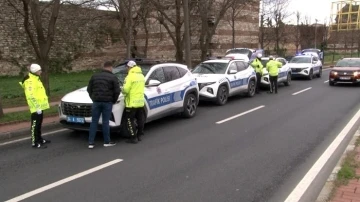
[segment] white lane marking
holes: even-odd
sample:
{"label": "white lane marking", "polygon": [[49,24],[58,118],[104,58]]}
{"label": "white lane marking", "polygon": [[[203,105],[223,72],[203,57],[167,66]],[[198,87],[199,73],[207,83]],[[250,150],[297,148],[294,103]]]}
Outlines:
{"label": "white lane marking", "polygon": [[61,185],[79,178],[90,174],[105,168],[113,165],[122,161],[124,160],[122,159],[116,159],[114,160],[109,162],[98,166],[87,170],[82,172],[66,178],[53,183],[37,189],[32,191],[16,197],[8,200],[4,202],[15,202],[20,201],[38,194],[43,192]]}
{"label": "white lane marking", "polygon": [[296,95],[306,91],[312,89],[312,87],[308,87],[310,88],[307,88],[303,90],[293,93],[292,95]]}
{"label": "white lane marking", "polygon": [[295,188],[290,194],[285,201],[286,202],[298,202],[310,185],[315,178],[322,169],[326,163],[341,143],[360,117],[360,108],[358,111],[347,124],[334,140],[329,146],[315,163],[312,167],[298,184]]}
{"label": "white lane marking", "polygon": [[239,114],[233,116],[223,120],[216,122],[216,124],[221,124],[223,123],[231,120],[244,115],[252,112],[262,108],[266,106],[262,105],[261,106],[254,108]]}
{"label": "white lane marking", "polygon": [[[17,139],[15,140],[2,143],[0,143],[0,146],[2,146],[15,143],[20,142],[25,140],[29,140],[30,138],[31,137],[27,137],[25,138]],[[60,129],[58,130],[53,131],[46,133],[42,134],[42,136],[45,136],[60,132],[66,131],[70,129]]]}
{"label": "white lane marking", "polygon": [[328,83],[329,81],[330,80],[326,80],[325,82],[324,80],[324,83]]}

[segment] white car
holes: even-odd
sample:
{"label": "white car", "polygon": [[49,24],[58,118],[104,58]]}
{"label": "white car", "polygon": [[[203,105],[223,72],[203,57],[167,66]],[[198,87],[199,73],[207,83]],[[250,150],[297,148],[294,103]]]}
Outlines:
{"label": "white car", "polygon": [[[199,89],[195,78],[185,65],[174,63],[153,64],[147,63],[142,64],[138,62],[137,63],[141,68],[146,80],[145,99],[146,123],[172,114],[181,113],[185,118],[190,118],[195,116],[199,100]],[[87,87],[83,87],[64,96],[61,100],[59,107],[60,122],[64,127],[75,130],[89,130],[89,126],[91,122],[91,113],[92,101],[89,96],[87,91]],[[123,113],[125,106],[123,94],[120,94],[117,103],[113,105],[112,114],[110,121],[110,128],[112,132],[119,132],[122,128]],[[127,74],[126,61],[115,68],[113,72],[119,79],[121,87]],[[100,117],[99,124],[101,125],[102,121]],[[101,126],[97,129],[101,132]]]}
{"label": "white car", "polygon": [[[278,83],[284,83],[285,86],[289,86],[291,83],[291,76],[292,74],[291,69],[288,64],[288,63],[285,58],[277,57],[279,58],[275,58],[276,61],[281,62],[283,66],[280,68],[279,69],[278,79]],[[266,65],[269,60],[269,58],[267,57],[262,57],[261,60],[263,67],[264,65],[263,71],[263,75],[261,78],[261,86],[265,87],[269,87],[270,85],[269,74],[267,70],[266,69]]]}
{"label": "white car", "polygon": [[293,57],[288,64],[291,69],[292,73],[292,78],[297,77],[305,77],[309,79],[309,80],[313,79],[315,75],[319,78],[322,76],[322,63],[320,59],[314,54],[304,54],[306,55],[301,55]]}
{"label": "white car", "polygon": [[214,60],[208,60],[203,62],[196,66],[192,72],[195,76],[197,80],[199,87],[200,93],[200,100],[206,100],[215,101],[219,105],[224,105],[227,101],[229,97],[238,94],[245,93],[251,97],[255,95],[256,83],[256,75],[254,70],[248,63],[241,60],[235,60],[227,58],[222,59]]}

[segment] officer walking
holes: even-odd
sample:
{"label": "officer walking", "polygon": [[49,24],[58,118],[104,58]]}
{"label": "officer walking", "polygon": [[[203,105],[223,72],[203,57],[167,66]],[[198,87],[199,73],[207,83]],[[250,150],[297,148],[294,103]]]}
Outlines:
{"label": "officer walking", "polygon": [[[143,135],[143,130],[146,117],[144,108],[145,104],[144,94],[145,86],[145,78],[140,67],[133,61],[129,61],[127,64],[128,70],[128,74],[124,81],[124,85],[122,91],[125,97],[125,116],[127,124],[127,128],[131,139],[127,142],[135,144],[139,141],[141,141],[141,135]],[[137,121],[137,133],[136,131],[135,118]]]}
{"label": "officer walking", "polygon": [[263,66],[261,62],[262,53],[258,53],[256,57],[251,64],[251,65],[254,69],[256,73],[257,82],[256,89],[256,93],[258,94],[260,93],[259,89],[260,87],[262,74],[263,70]]}
{"label": "officer walking", "polygon": [[266,68],[269,73],[270,85],[270,92],[268,93],[273,93],[275,88],[275,94],[277,94],[278,90],[278,82],[277,84],[279,69],[280,68],[282,67],[282,63],[277,61],[275,61],[273,56],[269,56],[269,61],[266,65]]}
{"label": "officer walking", "polygon": [[31,64],[29,68],[30,71],[28,75],[25,76],[22,82],[19,82],[25,92],[26,99],[31,113],[31,139],[33,148],[47,148],[46,143],[50,143],[52,141],[43,139],[41,131],[43,119],[43,111],[50,108],[47,95],[45,89],[41,80],[40,81],[40,76],[42,72],[40,65],[36,64]]}

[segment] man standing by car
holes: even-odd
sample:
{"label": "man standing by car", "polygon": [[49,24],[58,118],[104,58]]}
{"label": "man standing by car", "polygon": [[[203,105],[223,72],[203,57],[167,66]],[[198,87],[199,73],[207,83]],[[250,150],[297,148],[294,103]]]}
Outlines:
{"label": "man standing by car", "polygon": [[261,80],[263,69],[263,64],[262,66],[261,60],[262,54],[260,53],[258,53],[256,57],[251,64],[251,65],[254,69],[256,73],[257,82],[256,87],[256,93],[258,94],[260,93],[259,88],[260,88]]}
{"label": "man standing by car", "polygon": [[269,73],[270,85],[270,92],[268,93],[273,93],[275,88],[275,94],[279,93],[278,92],[278,82],[277,84],[279,69],[280,68],[282,67],[282,63],[277,61],[275,61],[273,56],[269,56],[269,61],[266,65],[266,68]]}
{"label": "man standing by car", "polygon": [[107,147],[116,145],[110,139],[110,129],[109,122],[112,112],[112,107],[117,101],[120,94],[120,87],[118,78],[112,73],[112,62],[104,62],[104,66],[102,71],[93,75],[89,82],[87,89],[89,95],[93,102],[92,109],[92,121],[90,126],[89,135],[89,143],[88,148],[93,150],[94,146],[94,141],[96,134],[98,126],[98,122],[101,114],[102,116],[102,130],[103,134],[104,142],[103,146]]}
{"label": "man standing by car", "polygon": [[[144,109],[145,101],[144,97],[145,83],[145,78],[140,67],[136,65],[135,61],[129,61],[127,64],[128,70],[128,74],[124,81],[124,85],[122,91],[125,97],[125,115],[128,132],[130,136],[129,143],[135,144],[142,139],[139,136],[143,135],[143,131],[145,120],[145,113]],[[135,118],[137,121],[137,131],[134,130],[136,129]]]}
{"label": "man standing by car", "polygon": [[47,95],[44,87],[42,81],[41,83],[40,76],[42,72],[40,65],[36,64],[31,64],[29,68],[29,74],[25,76],[23,80],[20,84],[23,88],[25,92],[26,99],[31,113],[31,139],[33,148],[46,148],[45,143],[50,143],[50,141],[42,138],[41,130],[42,126],[43,118],[43,111],[50,108]]}

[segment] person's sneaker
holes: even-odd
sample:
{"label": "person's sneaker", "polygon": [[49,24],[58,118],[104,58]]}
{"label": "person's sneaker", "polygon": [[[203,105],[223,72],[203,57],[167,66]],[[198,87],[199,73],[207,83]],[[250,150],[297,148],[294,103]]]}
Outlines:
{"label": "person's sneaker", "polygon": [[114,146],[117,144],[113,142],[108,142],[110,143],[104,143],[103,147],[104,146],[105,147],[109,147]]}
{"label": "person's sneaker", "polygon": [[37,143],[39,144],[32,145],[33,148],[38,149],[43,149],[48,148],[46,147],[48,146],[44,145]]}
{"label": "person's sneaker", "polygon": [[41,142],[41,144],[45,144],[50,143],[52,142],[49,140],[43,139]]}
{"label": "person's sneaker", "polygon": [[89,149],[93,149],[94,148],[94,144],[89,144],[88,147]]}

